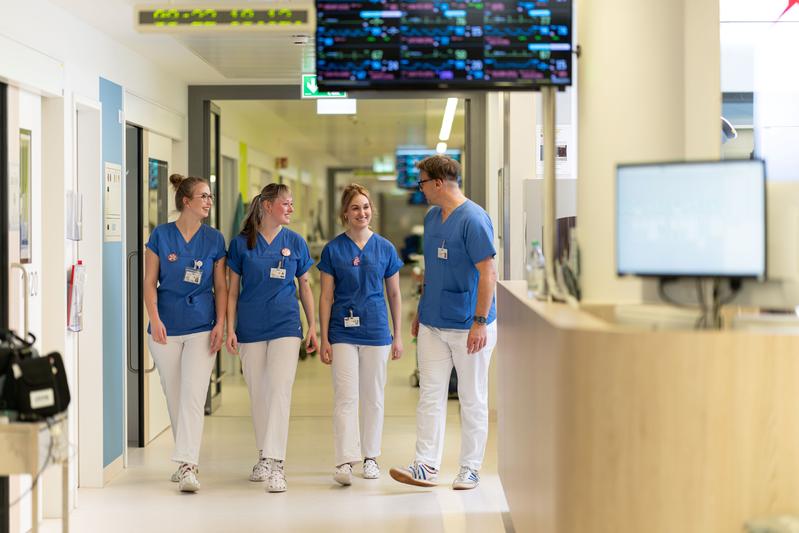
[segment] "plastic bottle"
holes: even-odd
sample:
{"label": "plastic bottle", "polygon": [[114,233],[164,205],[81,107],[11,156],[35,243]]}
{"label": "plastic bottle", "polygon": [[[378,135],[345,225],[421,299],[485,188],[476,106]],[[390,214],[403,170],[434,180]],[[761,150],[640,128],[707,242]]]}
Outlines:
{"label": "plastic bottle", "polygon": [[70,289],[68,301],[68,329],[75,332],[82,331],[83,309],[83,296],[86,278],[86,271],[81,259],[73,267],[70,283]]}
{"label": "plastic bottle", "polygon": [[545,258],[539,241],[536,240],[531,243],[531,247],[526,266],[526,276],[528,288],[528,297],[542,299],[546,296]]}

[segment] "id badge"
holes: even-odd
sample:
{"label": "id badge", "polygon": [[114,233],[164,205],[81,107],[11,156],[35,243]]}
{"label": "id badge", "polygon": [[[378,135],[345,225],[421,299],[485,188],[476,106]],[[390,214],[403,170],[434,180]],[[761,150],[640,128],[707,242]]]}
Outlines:
{"label": "id badge", "polygon": [[270,271],[270,278],[284,280],[286,277],[286,269],[282,268],[271,268]]}
{"label": "id badge", "polygon": [[345,328],[361,327],[360,326],[360,318],[357,316],[350,316],[344,318],[344,324]]}
{"label": "id badge", "polygon": [[437,250],[437,257],[440,259],[447,260],[448,258],[448,251],[446,248],[440,247]]}
{"label": "id badge", "polygon": [[193,268],[186,267],[184,277],[184,282],[186,282],[198,285],[202,282],[202,270]]}

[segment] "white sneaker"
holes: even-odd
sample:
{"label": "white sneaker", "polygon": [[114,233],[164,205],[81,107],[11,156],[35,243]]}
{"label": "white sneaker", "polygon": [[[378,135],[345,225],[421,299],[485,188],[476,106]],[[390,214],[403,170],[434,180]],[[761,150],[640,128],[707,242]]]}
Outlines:
{"label": "white sneaker", "polygon": [[345,463],[335,468],[336,469],[333,477],[335,481],[343,486],[347,486],[351,485],[352,481],[352,465],[349,463]]}
{"label": "white sneaker", "polygon": [[269,465],[266,458],[260,457],[257,463],[253,466],[252,471],[250,475],[249,480],[253,482],[262,482],[267,480],[270,474]]}
{"label": "white sneaker", "polygon": [[178,482],[178,487],[181,492],[187,492],[192,493],[198,491],[200,487],[200,484],[197,477],[198,471],[197,466],[184,463],[180,467],[180,478]]}
{"label": "white sneaker", "polygon": [[363,475],[364,479],[378,479],[380,476],[380,472],[379,467],[375,459],[369,458],[365,458],[363,465]]}
{"label": "white sneaker", "polygon": [[476,488],[480,481],[478,472],[466,466],[461,466],[460,471],[453,482],[452,486],[454,490],[467,490]]}
{"label": "white sneaker", "polygon": [[267,479],[266,491],[271,493],[284,492],[287,490],[287,484],[284,471],[284,461],[269,458],[267,461],[267,465],[269,469],[269,475]]}
{"label": "white sneaker", "polygon": [[424,487],[434,487],[436,484],[436,479],[438,475],[438,470],[425,464],[415,461],[407,467],[392,467],[389,472],[392,478],[399,482],[412,485]]}
{"label": "white sneaker", "polygon": [[180,467],[178,467],[178,469],[171,475],[170,480],[171,482],[178,483],[180,480]]}

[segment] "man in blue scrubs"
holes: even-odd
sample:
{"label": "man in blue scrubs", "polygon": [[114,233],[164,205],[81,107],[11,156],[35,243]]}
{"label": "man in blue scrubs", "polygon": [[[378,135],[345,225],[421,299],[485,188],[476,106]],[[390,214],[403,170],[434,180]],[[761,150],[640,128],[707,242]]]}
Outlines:
{"label": "man in blue scrubs", "polygon": [[476,488],[479,482],[479,472],[484,455],[488,429],[488,372],[491,354],[497,339],[495,300],[496,271],[494,261],[493,229],[489,216],[482,208],[465,197],[458,185],[459,164],[448,156],[434,155],[417,163],[420,172],[419,187],[433,206],[425,217],[424,238],[425,281],[417,315],[412,324],[412,334],[417,337],[418,364],[420,373],[420,395],[417,411],[417,439],[415,460],[406,468],[391,468],[390,474],[397,481],[418,486],[432,486],[436,484],[443,451],[449,378],[454,365],[458,376],[458,392],[461,410],[461,440],[460,470],[452,486],[457,490]]}

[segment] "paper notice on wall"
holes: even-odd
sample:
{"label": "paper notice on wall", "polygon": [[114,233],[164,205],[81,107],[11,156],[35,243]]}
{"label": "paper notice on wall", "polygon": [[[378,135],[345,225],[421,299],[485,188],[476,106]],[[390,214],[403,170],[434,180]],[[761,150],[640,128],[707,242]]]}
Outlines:
{"label": "paper notice on wall", "polygon": [[[575,177],[572,169],[573,165],[574,156],[571,137],[572,133],[572,128],[568,125],[556,125],[555,141],[556,145],[555,162],[556,178],[571,178]],[[536,131],[536,172],[538,178],[543,178],[544,172],[543,127],[538,125]]]}
{"label": "paper notice on wall", "polygon": [[121,174],[121,165],[106,162],[104,166],[104,242],[121,242],[122,231],[121,216],[122,200],[121,189],[122,185]]}

